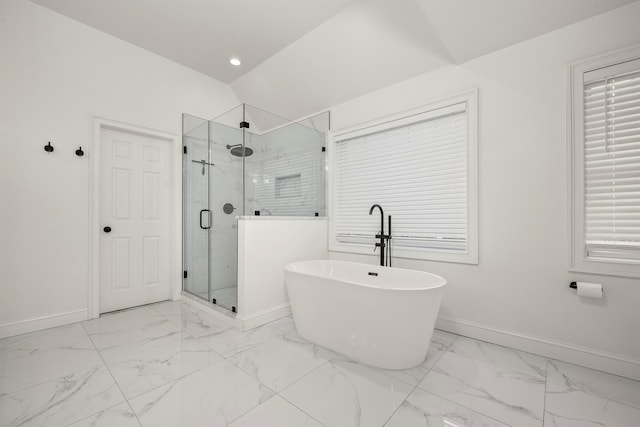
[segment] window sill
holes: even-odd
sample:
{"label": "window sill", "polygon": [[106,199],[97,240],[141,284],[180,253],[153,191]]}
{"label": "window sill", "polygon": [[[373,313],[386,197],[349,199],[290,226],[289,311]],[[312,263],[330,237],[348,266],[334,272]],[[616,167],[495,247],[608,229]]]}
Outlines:
{"label": "window sill", "polygon": [[[412,259],[430,261],[444,262],[464,264],[478,265],[478,257],[477,252],[474,254],[466,252],[464,253],[453,253],[445,251],[417,250],[396,249],[392,247],[392,252],[391,254],[393,259]],[[360,245],[355,245],[341,244],[333,241],[329,246],[329,252],[339,252],[355,254],[374,255],[380,256],[379,249],[374,252],[371,247],[364,247]]]}
{"label": "window sill", "polygon": [[570,266],[569,270],[570,272],[594,274],[601,275],[616,276],[634,278],[640,278],[640,264],[636,263],[617,262],[588,259],[585,259],[580,261],[576,261]]}

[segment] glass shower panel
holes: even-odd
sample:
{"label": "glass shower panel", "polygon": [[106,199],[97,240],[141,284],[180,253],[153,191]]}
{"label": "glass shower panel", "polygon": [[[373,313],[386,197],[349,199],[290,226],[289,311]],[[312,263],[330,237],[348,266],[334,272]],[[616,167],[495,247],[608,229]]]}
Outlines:
{"label": "glass shower panel", "polygon": [[325,204],[325,132],[301,123],[296,123],[247,105],[247,115],[251,121],[253,133],[248,134],[249,146],[253,148],[256,155],[251,158],[247,158],[245,172],[247,214],[282,216],[325,216],[326,209]]}
{"label": "glass shower panel", "polygon": [[[242,154],[242,131],[239,127],[240,120],[234,126],[228,125],[229,121],[228,117],[223,117],[222,123],[215,121],[209,122],[210,148],[213,164],[209,178],[209,197],[213,220],[213,224],[210,233],[210,262],[209,301],[230,310],[235,311],[237,306],[237,262],[238,240],[236,216],[242,215],[243,207],[243,190],[242,179],[243,157],[235,154]],[[227,114],[239,114],[234,111]]]}
{"label": "glass shower panel", "polygon": [[209,128],[207,120],[183,114],[183,145],[186,151],[183,155],[183,258],[184,274],[183,289],[191,294],[209,301],[209,252],[209,233],[207,228],[209,224]]}

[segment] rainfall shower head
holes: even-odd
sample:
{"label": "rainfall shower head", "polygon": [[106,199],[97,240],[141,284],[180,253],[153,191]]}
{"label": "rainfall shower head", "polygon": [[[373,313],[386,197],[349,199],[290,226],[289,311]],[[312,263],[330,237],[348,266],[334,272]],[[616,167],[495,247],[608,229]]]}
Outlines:
{"label": "rainfall shower head", "polygon": [[251,148],[247,147],[243,147],[242,144],[237,144],[235,145],[226,145],[226,148],[231,150],[230,151],[233,156],[242,157],[247,157],[252,155],[253,154],[253,150]]}

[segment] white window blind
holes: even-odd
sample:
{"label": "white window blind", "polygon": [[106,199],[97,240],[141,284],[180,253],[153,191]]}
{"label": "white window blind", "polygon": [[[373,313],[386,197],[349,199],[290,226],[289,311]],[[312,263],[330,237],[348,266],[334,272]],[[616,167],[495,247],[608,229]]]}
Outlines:
{"label": "white window blind", "polygon": [[640,60],[585,73],[583,98],[584,104],[584,189],[585,241],[587,256],[599,258],[616,259],[621,262],[640,261]]}
{"label": "white window blind", "polygon": [[380,216],[378,210],[370,217],[369,210],[374,202],[383,206],[386,215],[392,215],[393,247],[466,253],[468,240],[468,134],[466,101],[453,105],[387,124],[363,130],[354,135],[348,134],[335,141],[335,236],[339,243],[373,245],[374,237],[380,230]]}

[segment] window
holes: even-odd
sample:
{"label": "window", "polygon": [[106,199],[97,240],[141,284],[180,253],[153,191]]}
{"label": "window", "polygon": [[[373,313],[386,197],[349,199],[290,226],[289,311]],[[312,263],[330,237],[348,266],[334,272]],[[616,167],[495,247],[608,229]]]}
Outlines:
{"label": "window", "polygon": [[330,154],[332,167],[330,171],[331,192],[330,197],[330,250],[372,254],[376,236],[380,229],[379,211],[369,216],[369,208],[377,202],[385,209],[385,232],[387,232],[387,215],[392,215],[392,256],[467,263],[477,263],[477,256],[476,119],[476,90],[444,101],[363,125],[331,133]]}
{"label": "window", "polygon": [[571,214],[571,269],[576,271],[636,277],[640,277],[640,49],[573,65],[572,70],[572,124],[570,128],[572,209]]}

